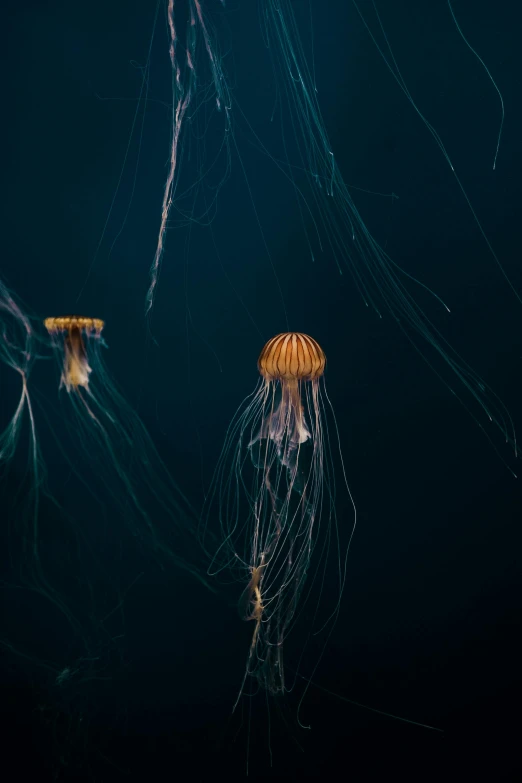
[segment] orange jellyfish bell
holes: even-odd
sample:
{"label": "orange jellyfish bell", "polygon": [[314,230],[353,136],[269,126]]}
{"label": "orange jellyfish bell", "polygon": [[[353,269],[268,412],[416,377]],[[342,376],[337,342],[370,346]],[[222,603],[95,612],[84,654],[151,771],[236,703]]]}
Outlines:
{"label": "orange jellyfish bell", "polygon": [[63,316],[61,317],[50,317],[45,319],[44,324],[49,333],[64,332],[70,332],[76,329],[80,331],[84,331],[89,332],[94,331],[100,334],[104,327],[104,321],[100,319],[80,316]]}
{"label": "orange jellyfish bell", "polygon": [[318,378],[324,373],[326,358],[323,350],[315,340],[306,334],[293,332],[279,334],[267,342],[260,355],[258,361],[259,372],[267,381],[278,380],[289,382],[296,381],[310,381]]}

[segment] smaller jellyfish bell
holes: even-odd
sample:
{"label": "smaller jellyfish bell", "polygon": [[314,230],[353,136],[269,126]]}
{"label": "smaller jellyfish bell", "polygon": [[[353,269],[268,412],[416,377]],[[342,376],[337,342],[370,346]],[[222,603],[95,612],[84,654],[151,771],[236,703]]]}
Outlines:
{"label": "smaller jellyfish bell", "polygon": [[52,317],[45,319],[44,324],[49,333],[53,338],[65,334],[63,343],[64,353],[64,360],[60,384],[65,386],[68,392],[76,390],[81,386],[88,390],[89,384],[89,376],[92,370],[89,364],[86,343],[91,337],[100,338],[105,323],[100,319],[78,316],[65,316],[61,317]]}

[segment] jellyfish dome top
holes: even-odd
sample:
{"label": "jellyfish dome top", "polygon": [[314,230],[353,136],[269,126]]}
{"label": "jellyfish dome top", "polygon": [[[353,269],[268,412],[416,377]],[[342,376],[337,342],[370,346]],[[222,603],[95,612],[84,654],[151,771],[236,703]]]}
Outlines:
{"label": "jellyfish dome top", "polygon": [[104,321],[100,319],[81,316],[63,316],[59,317],[50,317],[45,319],[44,324],[47,329],[50,333],[61,332],[70,332],[75,330],[89,332],[95,332],[99,335],[105,326]]}
{"label": "jellyfish dome top", "polygon": [[[258,359],[258,367],[261,378],[256,389],[239,408],[229,428],[207,503],[206,521],[210,526],[216,510],[221,526],[221,545],[213,557],[208,573],[215,574],[227,570],[234,572],[240,581],[247,582],[238,603],[242,619],[255,621],[241,694],[248,676],[254,676],[261,687],[273,693],[286,691],[283,664],[283,645],[308,599],[313,598],[313,584],[324,584],[325,573],[335,581],[334,600],[325,617],[318,609],[320,594],[311,615],[321,628],[331,633],[345,579],[346,557],[355,525],[355,506],[346,480],[333,411],[324,385],[325,353],[316,340],[303,333],[290,332],[277,335],[266,343]],[[337,497],[340,488],[345,490],[345,503],[339,502],[340,514],[348,519],[338,526]],[[311,578],[309,590],[304,590],[308,572],[315,569],[318,579]],[[328,419],[333,425],[334,440],[330,441]]]}
{"label": "jellyfish dome top", "polygon": [[281,379],[286,381],[313,380],[323,375],[326,363],[326,358],[322,349],[314,339],[305,334],[299,333],[282,333],[271,339],[264,347],[258,361],[259,372],[268,381]]}

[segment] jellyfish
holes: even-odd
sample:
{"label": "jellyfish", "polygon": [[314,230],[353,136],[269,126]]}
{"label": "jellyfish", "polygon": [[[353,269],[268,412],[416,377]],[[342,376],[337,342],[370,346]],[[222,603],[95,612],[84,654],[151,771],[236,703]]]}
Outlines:
{"label": "jellyfish", "polygon": [[[166,0],[172,91],[168,173],[164,187],[159,229],[146,300],[147,313],[153,308],[169,227],[188,223],[210,225],[216,214],[217,195],[230,174],[235,150],[243,176],[247,176],[234,128],[240,120],[243,132],[292,186],[311,262],[321,259],[343,276],[347,271],[365,304],[379,317],[394,323],[438,378],[460,402],[498,452],[496,435],[512,446],[516,455],[516,438],[512,418],[505,404],[441,333],[433,316],[420,304],[427,294],[437,313],[450,313],[448,305],[431,289],[393,258],[372,234],[354,199],[335,155],[322,113],[313,62],[299,31],[299,16],[290,0],[268,0],[260,5],[261,33],[270,62],[265,63],[267,71],[275,77],[275,103],[271,117],[279,113],[280,139],[275,145],[271,135],[264,140],[262,129],[250,118],[239,100],[240,91],[230,91],[218,37],[219,25],[211,24],[211,4],[196,0],[189,0],[185,15],[175,13],[173,0]],[[399,70],[377,12],[377,19],[387,46],[381,48],[357,3],[353,4],[391,74],[445,158],[487,248],[503,275],[508,279],[465,190],[439,134],[416,105]],[[213,144],[201,144],[195,168],[183,174],[183,141],[189,124],[201,130],[192,136],[202,139],[212,125]],[[286,295],[276,274],[275,279],[283,309]],[[247,178],[245,195],[252,198],[253,190]],[[264,244],[270,257],[269,244],[259,223]],[[208,113],[198,120],[200,109]],[[252,205],[258,222],[258,209]]]}
{"label": "jellyfish", "polygon": [[70,468],[99,505],[105,516],[109,507],[113,525],[117,515],[134,537],[163,563],[169,562],[188,570],[205,582],[201,569],[190,560],[190,541],[194,542],[194,561],[201,557],[196,541],[197,515],[173,479],[139,416],[117,388],[103,360],[103,350],[107,347],[102,336],[105,325],[103,319],[73,315],[46,318],[44,324],[51,338],[51,345],[58,360],[60,371],[59,389],[66,392],[65,408],[60,422],[67,430],[66,454]]}
{"label": "jellyfish", "polygon": [[85,340],[94,336],[96,340],[100,338],[104,323],[101,319],[70,316],[69,317],[47,318],[44,323],[50,335],[54,337],[60,334],[66,334],[63,342],[65,358],[61,379],[61,383],[66,387],[67,391],[76,390],[81,386],[88,390],[89,382],[89,375],[92,370],[89,364],[85,344]]}
{"label": "jellyfish", "polygon": [[[266,344],[259,357],[258,367],[261,378],[255,391],[240,407],[230,426],[212,484],[207,507],[207,519],[217,506],[223,541],[212,559],[209,574],[231,569],[247,582],[239,601],[239,610],[243,619],[254,624],[241,693],[247,678],[251,676],[271,694],[286,691],[283,659],[283,646],[311,592],[304,589],[311,567],[316,577],[323,571],[320,581],[335,578],[337,601],[319,621],[319,593],[312,612],[316,624],[330,633],[337,615],[346,572],[346,558],[355,527],[355,506],[346,478],[333,410],[324,385],[325,355],[319,344],[306,334],[292,332],[277,335]],[[339,489],[344,490],[345,500],[341,500]]]}
{"label": "jellyfish", "polygon": [[[450,312],[449,308],[436,293],[401,267],[386,251],[371,233],[356,204],[336,159],[320,105],[320,94],[315,83],[315,70],[302,39],[294,6],[289,0],[269,0],[262,5],[261,15],[266,46],[272,61],[282,113],[281,128],[287,121],[292,130],[291,142],[285,145],[285,161],[273,160],[295,185],[296,198],[304,216],[303,229],[313,262],[327,249],[340,274],[349,273],[357,290],[367,306],[380,318],[389,318],[408,339],[415,350],[440,380],[462,404],[498,453],[494,430],[481,422],[483,414],[517,454],[516,439],[512,418],[504,403],[448,341],[419,303],[417,294],[423,291],[429,295],[436,308]],[[388,49],[380,47],[357,4],[353,3],[387,67],[444,156],[491,256],[503,274],[507,278],[465,191],[439,135],[415,104],[399,70],[375,7],[375,12]],[[263,145],[264,152],[271,157],[268,149]]]}
{"label": "jellyfish", "polygon": [[[206,568],[196,537],[198,516],[175,482],[140,417],[117,388],[104,362],[104,320],[74,315],[40,320],[30,316],[0,281],[0,497],[1,535],[0,580],[1,596],[24,595],[19,602],[7,600],[0,637],[0,647],[56,685],[93,681],[110,661],[116,661],[121,653],[116,641],[125,635],[124,606],[127,594],[152,566],[155,576],[171,581],[180,568],[208,587]],[[53,366],[47,361],[50,347],[59,363],[59,395],[46,388]],[[56,629],[55,637],[40,633],[46,626]]]}

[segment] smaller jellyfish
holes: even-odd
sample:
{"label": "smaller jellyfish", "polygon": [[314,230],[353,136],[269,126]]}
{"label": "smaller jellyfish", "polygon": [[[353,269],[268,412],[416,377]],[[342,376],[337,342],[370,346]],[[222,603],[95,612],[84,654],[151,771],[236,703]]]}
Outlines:
{"label": "smaller jellyfish", "polygon": [[[322,629],[329,635],[337,615],[346,572],[346,558],[355,526],[355,507],[346,479],[333,412],[324,384],[325,355],[319,344],[306,334],[292,332],[277,335],[265,345],[257,362],[261,378],[254,393],[245,400],[232,421],[215,474],[205,516],[209,523],[213,507],[217,505],[223,541],[213,558],[209,573],[214,574],[226,569],[237,571],[240,579],[249,578],[239,602],[239,610],[243,619],[255,622],[241,694],[248,676],[255,677],[260,686],[273,694],[286,691],[283,661],[283,644],[300,616],[305,618],[307,635]],[[322,589],[333,578],[335,599],[325,618],[319,610]],[[318,590],[311,612],[304,608],[314,586]],[[313,572],[309,591],[303,590],[311,568]],[[330,440],[328,418],[333,424]]]}
{"label": "smaller jellyfish", "polygon": [[99,340],[105,323],[100,319],[75,316],[65,316],[67,317],[48,318],[43,322],[51,337],[65,335],[63,345],[65,357],[61,379],[61,384],[65,386],[68,392],[81,386],[88,390],[89,384],[89,376],[92,370],[89,364],[86,347],[86,340],[90,341],[92,337]]}
{"label": "smaller jellyfish", "polygon": [[[51,494],[40,435],[41,403],[33,374],[36,362],[43,357],[43,341],[32,318],[0,280],[0,515],[2,524],[0,528],[0,583],[3,589],[23,591],[27,599],[19,602],[6,601],[4,607],[0,645],[21,660],[29,661],[45,670],[46,666],[33,651],[28,652],[23,644],[10,642],[11,637],[16,639],[21,629],[26,629],[37,611],[40,618],[44,617],[43,597],[54,621],[56,610],[63,616],[80,638],[82,631],[64,595],[56,584],[54,568],[48,569],[50,550],[49,543],[41,524],[41,511],[43,504],[48,509],[52,507],[54,533],[59,527],[59,511]],[[34,596],[37,603],[35,610],[28,596]],[[37,632],[31,641],[36,646]],[[24,613],[26,606],[30,607],[29,614]]]}
{"label": "smaller jellyfish", "polygon": [[[93,422],[103,437],[108,437],[107,425],[114,421],[111,409],[112,383],[102,360],[101,348],[106,346],[101,335],[105,324],[101,319],[73,315],[75,316],[47,317],[43,323],[51,338],[51,345],[60,365],[60,389],[65,388],[71,401],[77,417],[76,427],[80,428],[81,432],[87,436],[85,414],[88,414],[87,426],[91,431]],[[89,381],[94,368],[98,387],[93,390]]]}
{"label": "smaller jellyfish", "polygon": [[44,322],[60,367],[60,389],[67,391],[65,408],[58,427],[67,429],[67,444],[62,437],[62,451],[66,453],[71,470],[95,500],[105,516],[110,515],[112,525],[119,518],[137,540],[153,551],[156,557],[184,568],[206,583],[198,568],[190,559],[190,541],[195,542],[193,561],[201,557],[196,538],[197,516],[171,476],[141,419],[116,386],[103,360],[103,350],[107,347],[101,334],[106,324],[102,319],[74,315],[47,318]]}

